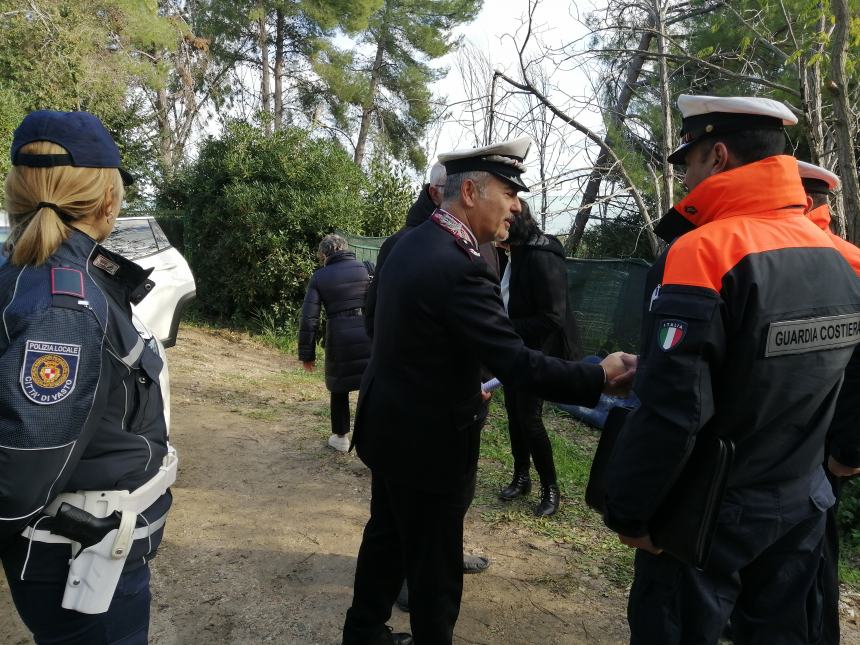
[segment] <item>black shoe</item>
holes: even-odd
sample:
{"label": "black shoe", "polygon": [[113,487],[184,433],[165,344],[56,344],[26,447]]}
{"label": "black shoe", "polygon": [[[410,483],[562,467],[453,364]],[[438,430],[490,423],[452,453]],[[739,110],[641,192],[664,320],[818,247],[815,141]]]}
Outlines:
{"label": "black shoe", "polygon": [[540,517],[543,516],[551,516],[557,512],[560,504],[560,492],[557,485],[553,484],[551,485],[541,485],[541,498],[539,503],[535,510],[535,514]]}
{"label": "black shoe", "polygon": [[392,628],[386,624],[384,631],[380,632],[379,636],[371,641],[370,641],[369,645],[413,645],[413,639],[410,633],[393,633]]}
{"label": "black shoe", "polygon": [[463,558],[464,562],[463,570],[465,574],[475,574],[480,573],[487,569],[490,564],[489,558],[475,554],[464,554]]}
{"label": "black shoe", "polygon": [[409,596],[407,584],[405,578],[395,603],[398,608],[402,611],[408,613],[409,611]]}
{"label": "black shoe", "polygon": [[510,501],[522,496],[527,495],[531,490],[531,480],[528,472],[515,472],[512,480],[510,484],[499,492],[499,498],[503,501]]}

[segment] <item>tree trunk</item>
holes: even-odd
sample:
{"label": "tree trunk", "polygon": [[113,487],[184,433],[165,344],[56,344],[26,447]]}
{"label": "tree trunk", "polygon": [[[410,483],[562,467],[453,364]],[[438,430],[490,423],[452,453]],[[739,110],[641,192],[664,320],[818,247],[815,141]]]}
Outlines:
{"label": "tree trunk", "polygon": [[674,178],[673,165],[667,160],[674,146],[670,84],[668,72],[666,39],[664,31],[665,27],[665,6],[661,0],[654,0],[653,7],[654,14],[653,18],[657,35],[658,62],[663,136],[661,143],[662,181],[663,188],[662,193],[661,213],[665,213],[674,203]]}
{"label": "tree trunk", "polygon": [[277,10],[276,24],[274,80],[275,91],[274,96],[274,128],[276,131],[281,129],[284,124],[284,106],[283,101],[284,97],[283,90],[284,62],[285,30],[285,18],[282,10]]}
{"label": "tree trunk", "polygon": [[[605,149],[601,149],[587,183],[571,229],[566,241],[566,249],[567,255],[572,256],[576,251],[581,240],[586,225],[590,217],[592,207],[597,197],[604,174],[609,156]],[[610,146],[610,134],[612,130],[621,127],[626,117],[626,113],[633,95],[633,87],[637,81],[646,58],[644,53],[638,53],[633,56],[628,64],[623,87],[612,110],[608,116],[608,131],[603,140]],[[654,35],[649,24],[649,30],[642,33],[637,49],[640,52],[645,52],[649,49],[651,41]]]}
{"label": "tree trunk", "polygon": [[845,70],[845,60],[848,44],[848,29],[851,17],[847,0],[830,0],[835,22],[835,27],[832,37],[831,62],[831,79],[828,85],[833,97],[837,150],[842,187],[842,194],[847,230],[847,239],[854,244],[860,243],[860,187],[853,147],[856,136],[855,130],[852,126],[850,108],[848,104],[847,85]]}
{"label": "tree trunk", "polygon": [[[162,175],[166,180],[173,175],[173,136],[169,119],[169,103],[167,91],[163,85],[156,90],[155,103],[155,114],[158,130],[159,163]],[[157,58],[157,62],[162,62],[163,58],[161,54],[153,51],[153,55]]]}
{"label": "tree trunk", "polygon": [[355,150],[354,160],[357,165],[361,166],[363,162],[368,134],[372,115],[375,110],[375,99],[382,67],[385,48],[385,34],[387,27],[383,21],[380,31],[376,54],[371,72],[370,82],[367,96],[363,107],[360,128]]}
{"label": "tree trunk", "polygon": [[270,95],[270,76],[268,42],[267,22],[268,14],[264,7],[261,5],[263,12],[258,22],[258,43],[260,54],[262,76],[261,85],[261,117],[265,134],[272,135],[272,119]]}

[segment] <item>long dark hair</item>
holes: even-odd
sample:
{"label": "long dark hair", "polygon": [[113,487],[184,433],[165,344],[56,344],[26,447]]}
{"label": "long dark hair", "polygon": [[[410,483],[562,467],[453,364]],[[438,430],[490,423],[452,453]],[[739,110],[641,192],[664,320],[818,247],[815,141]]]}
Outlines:
{"label": "long dark hair", "polygon": [[534,218],[532,217],[530,208],[527,202],[520,197],[521,212],[512,219],[507,240],[510,245],[520,245],[524,244],[535,235],[540,232],[538,225]]}

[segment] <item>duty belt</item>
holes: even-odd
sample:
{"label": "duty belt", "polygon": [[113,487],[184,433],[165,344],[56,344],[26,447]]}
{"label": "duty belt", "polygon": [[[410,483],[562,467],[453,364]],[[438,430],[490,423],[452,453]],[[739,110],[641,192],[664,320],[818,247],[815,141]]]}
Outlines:
{"label": "duty belt", "polygon": [[[89,614],[105,613],[109,606],[133,542],[139,539],[148,538],[164,526],[167,515],[151,521],[144,517],[145,526],[136,528],[137,518],[167,492],[168,488],[175,482],[178,462],[176,451],[168,444],[168,452],[155,476],[134,491],[81,491],[61,494],[46,507],[44,516],[22,532],[22,536],[32,541],[71,544],[72,557],[62,604],[63,608]],[[39,523],[50,518],[52,531],[38,529]]]}
{"label": "duty belt", "polygon": [[328,315],[329,318],[348,317],[360,316],[364,313],[361,307],[357,308],[348,309],[332,313]]}

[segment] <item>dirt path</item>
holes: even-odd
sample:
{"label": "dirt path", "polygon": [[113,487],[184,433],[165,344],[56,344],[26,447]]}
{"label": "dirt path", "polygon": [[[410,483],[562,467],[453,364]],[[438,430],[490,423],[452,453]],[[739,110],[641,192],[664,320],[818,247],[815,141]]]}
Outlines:
{"label": "dirt path", "polygon": [[[369,473],[355,456],[338,454],[324,445],[328,434],[327,392],[318,377],[304,375],[297,362],[236,334],[184,328],[178,346],[169,351],[173,398],[172,440],[179,451],[181,463],[174,507],[159,556],[153,562],[152,644],[241,643],[339,644],[340,630],[350,600],[355,559],[369,504]],[[478,505],[469,512],[466,529],[467,547],[489,555],[494,563],[484,575],[466,576],[463,604],[454,642],[499,645],[606,643],[626,643],[625,594],[582,563],[573,547],[536,536],[526,529],[486,524],[480,516],[485,507]],[[0,644],[30,642],[12,607],[4,581],[0,586]],[[408,616],[394,609],[391,625],[408,630]]]}

